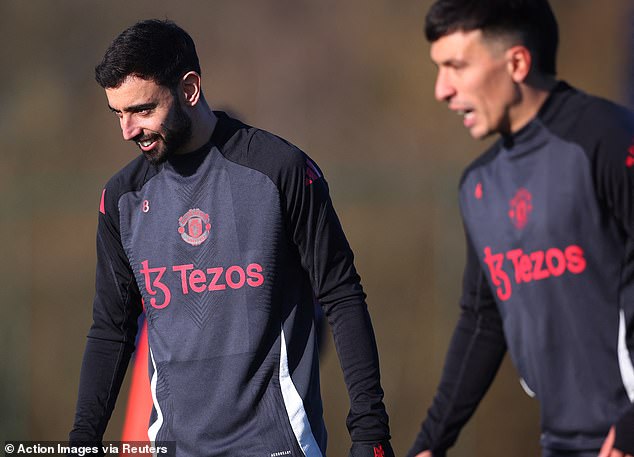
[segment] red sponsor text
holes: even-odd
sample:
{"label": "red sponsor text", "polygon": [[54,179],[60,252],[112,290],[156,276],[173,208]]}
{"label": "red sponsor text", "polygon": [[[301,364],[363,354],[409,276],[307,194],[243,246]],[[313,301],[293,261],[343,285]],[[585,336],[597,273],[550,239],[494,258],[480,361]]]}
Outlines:
{"label": "red sponsor text", "polygon": [[[178,291],[184,295],[192,293],[201,293],[234,289],[239,289],[246,286],[253,287],[260,287],[264,282],[263,267],[257,263],[251,263],[244,268],[238,265],[213,267],[202,269],[195,268],[193,264],[176,265],[171,268],[171,272],[177,273],[180,280]],[[158,267],[150,268],[149,260],[141,261],[140,272],[144,279],[146,292],[151,296],[150,305],[157,309],[164,309],[171,303],[172,291],[166,283],[164,277],[169,267]],[[160,303],[156,297],[160,298],[164,299]]]}
{"label": "red sponsor text", "polygon": [[[493,253],[490,247],[484,247],[484,261],[488,268],[491,276],[491,280],[496,289],[496,294],[500,300],[505,301],[511,298],[513,291],[513,283],[517,285],[561,276],[566,273],[579,274],[583,272],[587,265],[583,249],[576,245],[571,245],[563,249],[553,248],[526,253],[521,249],[510,250],[505,253]],[[512,268],[511,275],[503,268],[509,264]]]}

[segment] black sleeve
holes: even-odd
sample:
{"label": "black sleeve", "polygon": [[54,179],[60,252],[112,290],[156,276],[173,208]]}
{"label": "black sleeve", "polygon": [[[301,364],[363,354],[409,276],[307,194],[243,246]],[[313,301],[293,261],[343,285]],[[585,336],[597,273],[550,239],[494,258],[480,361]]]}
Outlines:
{"label": "black sleeve", "polygon": [[[629,239],[629,246],[634,246],[634,114],[627,110],[608,105],[612,108],[618,110],[617,115],[593,116],[600,118],[598,128],[601,133],[599,141],[591,151],[594,152],[593,165],[597,194],[608,214],[616,219]],[[615,447],[623,452],[634,455],[634,404],[629,411],[616,421],[616,434]],[[628,323],[634,313],[634,303],[626,301],[622,304]],[[634,348],[634,331],[628,331],[627,348]]]}
{"label": "black sleeve", "polygon": [[379,445],[386,457],[392,455],[387,414],[383,401],[383,392],[380,382],[379,361],[374,333],[359,276],[353,264],[353,255],[332,204],[327,185],[315,163],[298,149],[289,159],[293,162],[285,165],[280,182],[287,218],[288,229],[293,243],[297,246],[303,267],[309,275],[316,297],[323,307],[332,331],[351,405],[347,420],[347,424],[353,444],[352,455],[374,457],[375,448],[380,456]]}
{"label": "black sleeve", "polygon": [[81,370],[78,397],[74,424],[69,436],[70,442],[87,442],[92,443],[101,441],[115,404],[134,346],[137,329],[137,319],[141,311],[140,295],[133,275],[121,244],[119,229],[116,191],[108,189],[103,194],[97,234],[97,252],[96,291],[93,306],[93,323],[89,332]]}
{"label": "black sleeve", "polygon": [[616,422],[615,429],[616,433],[614,447],[628,455],[634,455],[634,405]]}
{"label": "black sleeve", "polygon": [[493,381],[505,353],[506,348],[501,319],[494,299],[487,284],[471,243],[467,238],[467,260],[463,280],[463,292],[461,300],[461,314],[453,334],[446,358],[441,380],[434,399],[415,442],[407,455],[411,457],[425,450],[431,450],[434,457],[445,456],[446,450],[454,444],[462,428],[475,411],[477,406]]}
{"label": "black sleeve", "polygon": [[634,114],[624,110],[617,116],[610,116],[606,114],[598,127],[601,133],[599,141],[594,147],[593,168],[598,197],[612,216],[618,220],[630,239],[634,239]]}

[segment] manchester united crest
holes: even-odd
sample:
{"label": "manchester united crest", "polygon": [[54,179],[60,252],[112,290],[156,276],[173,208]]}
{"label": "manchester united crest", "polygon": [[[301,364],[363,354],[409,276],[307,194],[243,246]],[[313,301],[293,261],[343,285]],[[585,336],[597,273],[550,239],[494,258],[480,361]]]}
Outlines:
{"label": "manchester united crest", "polygon": [[510,202],[509,216],[514,225],[521,230],[526,226],[528,219],[533,208],[532,205],[532,195],[526,188],[520,188],[514,197]]}
{"label": "manchester united crest", "polygon": [[204,242],[208,238],[211,227],[209,215],[197,208],[188,211],[178,219],[179,225],[178,231],[184,241],[193,246],[198,246]]}

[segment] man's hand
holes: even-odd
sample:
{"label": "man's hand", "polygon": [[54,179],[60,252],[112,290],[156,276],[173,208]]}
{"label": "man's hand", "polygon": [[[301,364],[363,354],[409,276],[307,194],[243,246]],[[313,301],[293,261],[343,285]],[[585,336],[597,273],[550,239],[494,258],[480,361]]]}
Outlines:
{"label": "man's hand", "polygon": [[598,457],[633,457],[632,455],[626,454],[619,450],[614,448],[615,434],[616,436],[615,428],[616,427],[612,426],[603,444]]}

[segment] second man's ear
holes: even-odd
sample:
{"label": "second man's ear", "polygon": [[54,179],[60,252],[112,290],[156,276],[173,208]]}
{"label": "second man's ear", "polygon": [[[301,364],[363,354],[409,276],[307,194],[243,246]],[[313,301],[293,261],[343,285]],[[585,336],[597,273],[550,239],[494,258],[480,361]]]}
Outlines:
{"label": "second man's ear", "polygon": [[530,51],[524,46],[519,45],[509,48],[506,52],[508,63],[508,70],[513,80],[517,83],[523,82],[528,76],[530,72],[532,64],[532,57]]}

